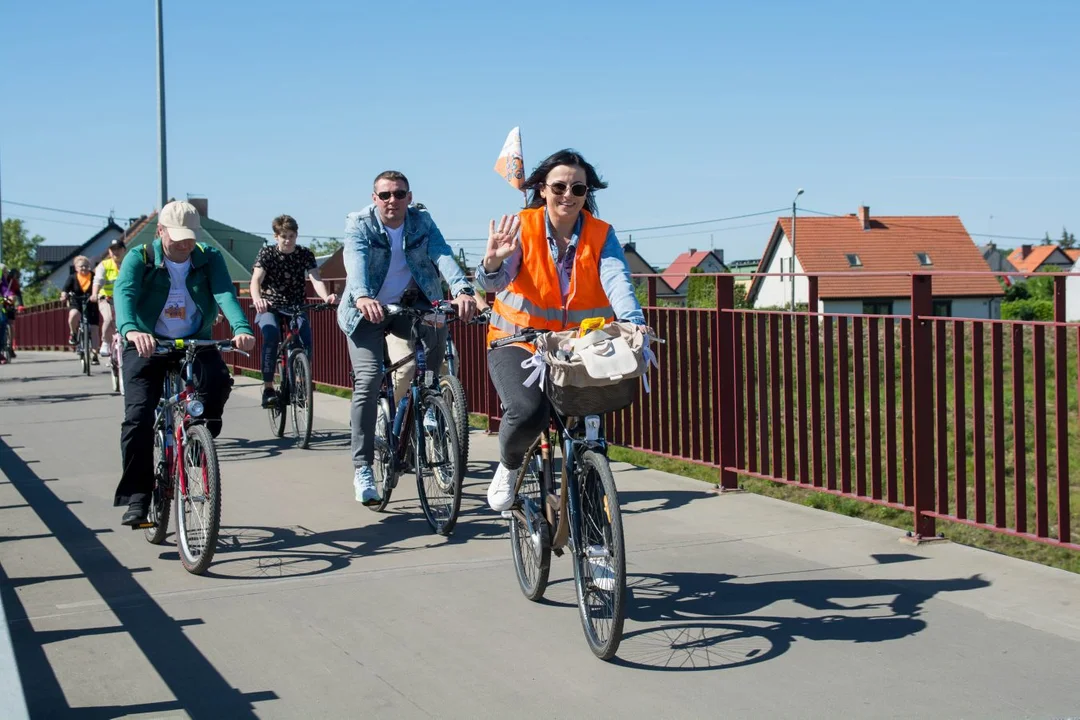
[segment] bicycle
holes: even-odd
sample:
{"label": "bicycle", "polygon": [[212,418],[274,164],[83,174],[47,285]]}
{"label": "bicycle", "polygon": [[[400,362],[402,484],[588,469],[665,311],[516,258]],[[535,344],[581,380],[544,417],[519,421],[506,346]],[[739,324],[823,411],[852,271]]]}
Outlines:
{"label": "bicycle", "polygon": [[[462,467],[466,467],[468,462],[469,444],[469,413],[467,396],[459,375],[459,367],[460,363],[456,346],[448,332],[447,338],[445,359],[449,373],[440,376],[440,387],[443,393],[443,397],[450,409],[455,421],[460,445],[459,447]],[[485,324],[489,321],[490,310],[478,314],[466,324]]]}
{"label": "bicycle", "polygon": [[16,309],[13,301],[7,298],[0,298],[0,313],[4,313],[5,317],[1,319],[6,325],[6,329],[3,347],[0,350],[0,355],[5,363],[9,363],[15,358],[14,343],[14,326],[13,319],[16,313]]}
{"label": "bicycle", "polygon": [[122,372],[123,362],[123,342],[120,336],[119,332],[114,332],[109,348],[110,367],[112,376],[112,385],[113,391],[124,395],[124,385]]}
{"label": "bicycle", "polygon": [[310,354],[304,347],[299,337],[299,316],[310,310],[325,310],[335,306],[325,303],[311,303],[289,308],[276,308],[272,311],[287,322],[279,323],[283,331],[278,353],[280,379],[275,402],[267,409],[271,430],[275,437],[283,437],[288,409],[292,407],[292,426],[300,448],[305,449],[309,447],[313,418],[313,385]]}
{"label": "bicycle", "polygon": [[[455,419],[431,370],[427,368],[426,355],[419,340],[419,330],[422,324],[445,324],[456,318],[456,311],[450,302],[434,303],[430,311],[395,305],[384,306],[385,316],[405,315],[411,318],[410,345],[416,349],[413,353],[384,368],[378,400],[375,430],[375,453],[372,468],[381,493],[381,502],[369,508],[380,513],[386,508],[400,475],[411,468],[415,472],[419,498],[426,519],[433,530],[440,535],[449,535],[456,524],[460,506],[464,471]],[[393,372],[415,358],[416,366],[408,391],[397,407],[393,401]]]}
{"label": "bicycle", "polygon": [[[512,552],[519,586],[527,599],[538,602],[543,596],[549,579],[551,555],[561,556],[567,546],[571,553],[579,614],[590,649],[599,659],[610,660],[619,648],[625,616],[626,573],[624,535],[617,492],[607,456],[607,446],[600,415],[566,416],[559,413],[546,386],[540,387],[549,401],[557,442],[553,442],[550,428],[541,433],[527,452],[516,481],[514,506],[501,514],[509,520]],[[547,332],[529,329],[490,343],[492,349],[516,343],[531,343]],[[556,448],[561,446],[563,462],[556,478]]]}
{"label": "bicycle", "polygon": [[80,321],[76,341],[75,351],[78,355],[80,360],[82,371],[87,377],[91,376],[92,342],[91,326],[89,322],[87,312],[90,303],[88,299],[76,300],[80,314]]}
{"label": "bicycle", "polygon": [[232,341],[158,339],[154,355],[175,357],[180,363],[170,368],[165,377],[162,397],[155,410],[154,431],[154,484],[147,521],[132,528],[143,529],[148,542],[157,546],[164,541],[167,534],[171,510],[175,512],[177,545],[183,567],[192,574],[202,574],[209,566],[214,554],[220,525],[221,502],[220,469],[213,436],[201,419],[204,411],[203,403],[195,397],[192,374],[193,361],[200,350],[210,348],[247,354],[234,347]]}

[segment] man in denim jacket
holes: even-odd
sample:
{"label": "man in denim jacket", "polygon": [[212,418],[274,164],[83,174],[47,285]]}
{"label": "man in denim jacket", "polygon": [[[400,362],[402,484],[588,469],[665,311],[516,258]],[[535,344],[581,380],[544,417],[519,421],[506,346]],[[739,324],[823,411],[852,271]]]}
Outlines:
{"label": "man in denim jacket", "polygon": [[[352,449],[356,500],[367,505],[379,504],[380,498],[371,467],[374,454],[374,430],[377,414],[377,399],[382,373],[384,335],[389,331],[400,337],[408,337],[411,322],[404,317],[385,318],[383,305],[398,303],[426,307],[443,298],[440,274],[449,284],[453,302],[463,320],[470,320],[475,310],[474,290],[455,260],[449,246],[426,210],[410,207],[412,199],[407,178],[401,172],[387,171],[377,176],[374,183],[373,205],[347,216],[343,253],[347,284],[338,308],[338,325],[346,335],[355,379],[351,412]],[[447,330],[423,327],[421,337],[429,368],[440,368],[445,350]]]}

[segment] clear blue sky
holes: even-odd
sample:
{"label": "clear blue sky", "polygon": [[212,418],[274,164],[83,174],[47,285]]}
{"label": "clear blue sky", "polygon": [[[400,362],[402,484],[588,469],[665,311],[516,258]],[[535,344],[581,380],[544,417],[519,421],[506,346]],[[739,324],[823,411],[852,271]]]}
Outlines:
{"label": "clear blue sky", "polygon": [[[491,168],[509,128],[521,125],[527,167],[565,145],[577,148],[612,185],[599,195],[600,212],[617,230],[711,219],[789,206],[796,188],[806,188],[800,206],[842,214],[868,203],[872,214],[959,214],[970,232],[1056,238],[1063,225],[1080,232],[1080,65],[1076,51],[1080,4],[1077,0],[848,2],[575,2],[412,2],[165,0],[169,175],[170,196],[208,196],[211,217],[245,229],[264,231],[279,212],[294,214],[304,234],[341,235],[345,214],[368,204],[373,175],[387,168],[402,169],[448,238],[483,238],[489,218],[518,209],[520,198]],[[41,0],[0,5],[0,93],[0,189],[7,200],[126,217],[152,211],[159,201],[154,0]],[[730,260],[760,254],[773,217],[681,229],[633,233],[645,257],[662,266],[687,247],[709,247],[709,231]],[[51,243],[79,243],[93,228],[31,219],[27,224]],[[93,224],[95,220],[5,205],[3,214]],[[473,258],[482,245],[468,243]]]}

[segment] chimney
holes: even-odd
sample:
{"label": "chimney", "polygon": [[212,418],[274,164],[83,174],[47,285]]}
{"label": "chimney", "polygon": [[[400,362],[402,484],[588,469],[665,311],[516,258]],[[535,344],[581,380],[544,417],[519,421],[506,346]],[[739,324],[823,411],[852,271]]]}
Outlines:
{"label": "chimney", "polygon": [[859,207],[857,215],[860,221],[863,230],[869,230],[870,226],[869,207],[864,205]]}
{"label": "chimney", "polygon": [[1031,254],[1032,250],[1032,245],[1026,244],[1021,246],[1021,258],[1025,259]]}
{"label": "chimney", "polygon": [[188,202],[196,208],[201,218],[208,218],[208,199],[204,198],[189,198]]}
{"label": "chimney", "polygon": [[624,252],[636,252],[636,246],[634,242],[628,242],[623,245]]}
{"label": "chimney", "polygon": [[695,248],[690,248],[688,252],[692,255],[697,253],[697,249]]}
{"label": "chimney", "polygon": [[722,265],[724,262],[724,249],[713,249],[712,252],[717,259]]}

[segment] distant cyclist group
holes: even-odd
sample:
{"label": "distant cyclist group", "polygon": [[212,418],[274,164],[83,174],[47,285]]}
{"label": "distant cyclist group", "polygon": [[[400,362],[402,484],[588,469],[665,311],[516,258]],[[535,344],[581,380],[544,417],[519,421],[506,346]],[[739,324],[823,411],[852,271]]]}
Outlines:
{"label": "distant cyclist group", "polygon": [[[408,179],[398,171],[381,172],[374,180],[371,205],[346,217],[343,247],[346,282],[339,296],[326,288],[311,250],[297,244],[298,222],[286,214],[272,220],[273,243],[261,248],[252,268],[250,294],[261,339],[262,404],[281,430],[287,404],[310,404],[311,333],[306,311],[336,305],[337,323],[346,338],[353,380],[351,411],[352,486],[355,500],[376,510],[385,507],[402,471],[415,471],[424,514],[437,532],[449,533],[456,519],[466,465],[460,451],[468,430],[442,385],[450,322],[487,322],[489,375],[501,402],[500,459],[487,490],[488,505],[510,521],[514,559],[523,592],[533,600],[542,596],[551,552],[571,548],[585,632],[596,655],[611,657],[621,637],[625,560],[618,500],[607,464],[601,416],[628,404],[627,382],[596,381],[597,387],[560,387],[559,359],[592,352],[590,373],[632,347],[631,369],[651,339],[615,230],[596,216],[595,192],[608,186],[581,154],[565,149],[543,160],[525,181],[526,208],[489,224],[486,250],[470,282],[426,207],[415,205]],[[161,542],[174,501],[181,555],[188,570],[202,572],[212,555],[220,516],[219,470],[213,446],[233,384],[221,351],[251,352],[256,341],[221,252],[200,241],[200,212],[190,203],[174,200],[160,210],[154,242],[129,251],[117,240],[97,267],[80,255],[64,290],[72,345],[89,326],[89,363],[110,352],[114,331],[126,407],[121,430],[122,471],[113,502],[124,509],[122,525],[145,529],[150,542]],[[211,341],[213,327],[223,317],[232,329],[230,341]],[[643,372],[624,369],[610,373],[639,383]],[[477,289],[497,294],[490,309],[477,294]],[[307,280],[322,302],[307,303]]]}

